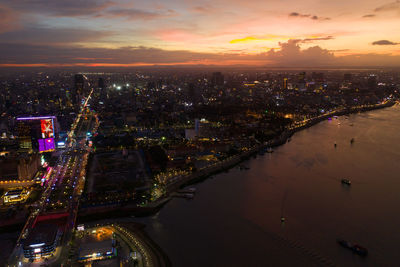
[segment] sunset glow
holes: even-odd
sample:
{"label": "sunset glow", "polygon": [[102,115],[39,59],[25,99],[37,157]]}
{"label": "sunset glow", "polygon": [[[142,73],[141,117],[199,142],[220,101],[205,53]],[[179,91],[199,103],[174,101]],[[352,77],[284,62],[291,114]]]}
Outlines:
{"label": "sunset glow", "polygon": [[[400,21],[400,1],[360,1],[334,1],[323,3],[314,0],[296,1],[256,1],[221,0],[196,2],[179,0],[153,1],[102,0],[70,1],[22,1],[4,0],[0,5],[0,67],[19,66],[130,66],[175,65],[226,65],[305,66],[400,66],[400,35],[398,28]],[[307,62],[301,61],[307,57]]]}

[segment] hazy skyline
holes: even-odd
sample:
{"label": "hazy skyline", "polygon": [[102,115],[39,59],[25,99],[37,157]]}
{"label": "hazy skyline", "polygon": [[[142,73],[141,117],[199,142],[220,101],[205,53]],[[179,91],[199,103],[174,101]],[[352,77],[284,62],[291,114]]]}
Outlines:
{"label": "hazy skyline", "polygon": [[202,1],[178,0],[154,1],[133,1],[121,0],[109,1],[81,0],[77,1],[11,0],[3,0],[0,5],[0,66],[134,66],[158,64],[163,65],[232,65],[237,64],[261,66],[302,66],[306,67],[323,66],[400,66],[400,34],[398,30],[400,23],[400,1],[352,1],[325,1],[305,0],[267,1],[257,0],[249,1],[227,0]]}

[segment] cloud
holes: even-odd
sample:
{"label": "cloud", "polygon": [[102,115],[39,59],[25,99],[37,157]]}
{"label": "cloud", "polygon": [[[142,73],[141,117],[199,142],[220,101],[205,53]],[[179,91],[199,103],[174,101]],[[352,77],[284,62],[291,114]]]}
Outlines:
{"label": "cloud", "polygon": [[367,14],[363,16],[361,17],[363,18],[371,18],[377,16],[374,14]]}
{"label": "cloud", "polygon": [[0,34],[2,33],[11,31],[16,29],[20,27],[19,23],[17,22],[16,21],[16,17],[20,16],[14,11],[9,8],[0,5]]}
{"label": "cloud", "polygon": [[209,53],[200,53],[182,50],[170,51],[156,48],[142,47],[123,47],[114,49],[104,48],[89,48],[78,46],[62,46],[40,45],[23,44],[19,43],[12,44],[0,43],[0,64],[65,64],[88,63],[126,64],[139,63],[157,64],[170,63],[180,63],[190,61],[199,61],[205,59],[211,60],[216,59],[222,59],[221,55]]}
{"label": "cloud", "polygon": [[119,17],[124,18],[130,20],[150,20],[159,18],[176,16],[178,14],[173,10],[169,9],[161,13],[154,12],[150,12],[145,10],[135,9],[111,9],[113,10],[109,10],[101,15],[99,16]]}
{"label": "cloud", "polygon": [[323,49],[318,46],[311,47],[303,50],[300,48],[299,43],[302,40],[296,40],[292,39],[285,43],[280,43],[281,50],[277,51],[273,50],[273,49],[267,52],[268,59],[276,63],[277,65],[294,66],[299,66],[303,65],[308,64],[316,66],[322,66],[330,64],[335,60],[334,54],[325,49]]}
{"label": "cloud", "polygon": [[211,7],[207,6],[197,6],[193,8],[192,7],[192,11],[197,12],[195,13],[209,14],[215,11],[216,10]]}
{"label": "cloud", "polygon": [[235,39],[231,40],[230,42],[231,44],[242,43],[247,43],[265,41],[273,41],[294,40],[298,41],[300,43],[308,43],[316,41],[326,40],[330,40],[335,38],[332,36],[327,36],[323,37],[319,36],[313,36],[307,37],[303,39],[299,38],[293,38],[288,36],[282,35],[266,34],[268,35],[252,36],[248,36],[243,38]]}
{"label": "cloud", "polygon": [[332,36],[327,36],[325,37],[318,37],[306,38],[301,40],[302,43],[307,43],[316,41],[320,41],[329,40],[336,39]]}
{"label": "cloud", "polygon": [[328,17],[318,17],[317,15],[303,14],[296,12],[291,12],[289,15],[289,17],[294,17],[305,18],[309,18],[313,20],[330,20],[330,18]]}
{"label": "cloud", "polygon": [[400,44],[400,43],[394,42],[387,40],[377,40],[379,41],[375,41],[371,44],[374,45],[396,45]]}
{"label": "cloud", "polygon": [[3,3],[12,8],[20,11],[32,13],[47,14],[60,17],[88,16],[95,14],[111,6],[115,5],[114,1],[104,0],[59,0],[55,1],[41,0],[3,0]]}
{"label": "cloud", "polygon": [[290,39],[290,37],[281,35],[267,34],[268,35],[254,36],[248,36],[243,38],[235,39],[234,39],[230,41],[231,44],[242,43],[246,43],[264,41],[272,41],[286,39]]}
{"label": "cloud", "polygon": [[304,14],[301,14],[297,12],[293,12],[288,15],[291,17],[310,17],[309,13],[308,15]]}
{"label": "cloud", "polygon": [[18,30],[1,34],[0,35],[0,42],[5,43],[18,43],[41,44],[62,44],[84,42],[96,41],[106,37],[110,36],[114,33],[107,31],[99,31],[86,29],[64,28],[47,28],[34,25],[33,26],[29,26],[23,29]]}
{"label": "cloud", "polygon": [[268,66],[293,67],[314,67],[357,66],[400,66],[400,56],[394,56],[390,54],[368,54],[348,55],[340,57],[336,56],[330,51],[319,46],[315,46],[304,49],[300,47],[302,41],[293,39],[279,44],[280,48],[257,54],[230,53],[209,53],[195,52],[184,50],[165,50],[158,48],[144,47],[140,46],[132,47],[122,47],[114,49],[104,48],[90,48],[78,46],[43,45],[15,44],[0,43],[0,67],[10,66],[31,65],[38,66],[127,66],[150,65],[196,65],[200,64],[207,65],[229,65],[234,64]]}
{"label": "cloud", "polygon": [[392,11],[400,9],[400,0],[395,0],[397,1],[386,4],[380,6],[374,9],[375,12],[377,12]]}

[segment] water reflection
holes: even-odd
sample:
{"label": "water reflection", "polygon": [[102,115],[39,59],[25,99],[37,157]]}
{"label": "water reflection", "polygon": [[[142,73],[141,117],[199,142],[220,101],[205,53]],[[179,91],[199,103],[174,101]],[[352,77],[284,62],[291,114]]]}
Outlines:
{"label": "water reflection", "polygon": [[[393,266],[398,260],[398,245],[400,241],[400,233],[397,229],[400,222],[400,215],[397,211],[400,203],[398,174],[400,170],[400,145],[399,141],[400,125],[400,107],[391,108],[344,117],[323,122],[311,128],[295,134],[290,143],[276,149],[272,153],[252,159],[244,164],[251,168],[245,171],[235,168],[226,173],[222,173],[197,185],[198,190],[193,201],[174,199],[154,217],[135,219],[148,224],[147,231],[167,253],[175,266],[303,266],[336,264],[342,266]],[[369,249],[370,255],[364,260],[336,244],[337,237],[360,243]],[[342,178],[349,178],[352,183],[349,187],[341,183]],[[285,216],[285,222],[280,221]]]}

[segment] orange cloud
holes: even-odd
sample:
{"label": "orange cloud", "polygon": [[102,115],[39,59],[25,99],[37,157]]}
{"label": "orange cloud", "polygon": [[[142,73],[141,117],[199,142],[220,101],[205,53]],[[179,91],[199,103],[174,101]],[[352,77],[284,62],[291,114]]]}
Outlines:
{"label": "orange cloud", "polygon": [[290,39],[290,37],[277,35],[274,35],[270,34],[272,35],[256,36],[250,36],[238,39],[234,39],[229,42],[229,43],[233,44],[240,43],[248,43],[252,42],[269,41],[275,41],[280,40],[278,41],[286,40]]}
{"label": "orange cloud", "polygon": [[244,43],[260,42],[265,41],[280,41],[278,42],[287,41],[293,39],[297,40],[300,42],[305,42],[303,43],[309,42],[325,40],[328,40],[335,39],[331,36],[305,36],[307,37],[292,36],[292,37],[280,35],[274,35],[270,34],[272,35],[254,36],[249,36],[244,38],[238,39],[234,39],[230,41],[231,44]]}

